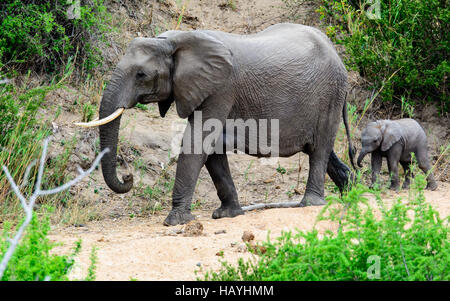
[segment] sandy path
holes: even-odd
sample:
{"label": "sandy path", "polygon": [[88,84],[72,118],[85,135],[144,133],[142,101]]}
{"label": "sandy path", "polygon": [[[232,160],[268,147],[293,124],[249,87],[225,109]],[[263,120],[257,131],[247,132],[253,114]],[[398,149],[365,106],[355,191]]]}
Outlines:
{"label": "sandy path", "polygon": [[[309,230],[313,228],[315,220],[322,207],[305,207],[307,208],[279,209],[251,212],[243,216],[216,220],[210,219],[210,211],[193,211],[204,228],[202,236],[188,237],[175,233],[183,226],[165,227],[161,224],[165,216],[160,215],[147,219],[122,219],[115,221],[104,221],[96,223],[89,223],[85,227],[75,228],[75,227],[55,229],[50,237],[54,241],[63,242],[64,246],[57,247],[56,252],[69,252],[77,239],[82,239],[82,251],[76,259],[76,265],[70,275],[70,279],[80,279],[86,276],[91,248],[95,245],[98,249],[97,280],[129,280],[133,278],[140,280],[194,280],[205,271],[219,268],[221,257],[217,256],[218,252],[223,251],[223,258],[230,263],[236,263],[239,257],[248,258],[255,256],[245,250],[241,237],[244,230],[253,232],[256,241],[265,241],[270,233],[271,240],[278,237],[282,231]],[[450,215],[450,184],[440,182],[438,191],[425,191],[427,201],[439,212],[442,218]],[[336,229],[336,224],[328,222],[321,222],[316,225],[319,232]],[[397,198],[397,194],[388,193],[385,197],[387,201]],[[407,199],[407,192],[403,191],[400,195]],[[216,234],[214,233],[225,229],[226,233]]]}

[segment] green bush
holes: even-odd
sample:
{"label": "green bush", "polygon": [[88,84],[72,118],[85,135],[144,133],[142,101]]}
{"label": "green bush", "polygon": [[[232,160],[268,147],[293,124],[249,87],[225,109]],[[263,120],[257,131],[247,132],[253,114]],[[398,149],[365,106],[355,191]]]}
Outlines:
{"label": "green bush", "polygon": [[[67,276],[74,263],[73,257],[78,254],[81,249],[81,241],[77,241],[72,254],[68,255],[55,255],[50,252],[56,244],[49,241],[47,237],[50,227],[50,221],[48,215],[39,220],[35,214],[25,234],[9,262],[1,281],[38,281],[49,280],[53,281],[64,280],[68,280]],[[7,224],[3,230],[3,234],[0,240],[0,260],[4,256],[9,245],[8,239],[11,229]]]}
{"label": "green bush", "polygon": [[402,97],[422,102],[433,102],[440,106],[442,111],[449,111],[449,105],[447,76],[450,68],[448,60],[449,42],[450,7],[447,0],[410,0],[406,1],[398,0],[377,0],[380,4],[380,18],[369,18],[366,13],[368,8],[371,4],[364,4],[364,1],[344,1],[322,0],[322,5],[319,10],[322,19],[332,20],[332,24],[328,26],[327,33],[336,42],[344,45],[348,56],[346,62],[348,66],[357,70],[378,89],[385,85],[380,95],[385,101],[395,101],[400,103]]}
{"label": "green bush", "polygon": [[[101,62],[100,51],[97,47],[97,40],[102,39],[102,34],[110,30],[107,25],[109,17],[102,0],[82,0],[79,12],[79,18],[69,18],[68,13],[71,4],[75,5],[81,1],[77,0],[62,1],[54,0],[3,0],[0,4],[0,70],[13,67],[20,69],[26,69],[32,67],[40,71],[49,72],[58,71],[65,66],[67,62],[72,62],[81,71],[89,71]],[[78,10],[72,10],[77,15]]]}
{"label": "green bush", "polygon": [[[224,261],[220,271],[206,273],[204,279],[225,281],[232,280],[259,281],[268,280],[272,281],[285,280],[297,281],[304,280],[378,280],[393,281],[406,280],[410,281],[433,280],[450,280],[449,268],[450,252],[448,217],[442,222],[437,212],[425,201],[423,191],[426,184],[425,176],[418,174],[412,186],[409,200],[405,202],[397,199],[389,209],[383,203],[378,192],[370,190],[361,184],[355,186],[341,198],[333,198],[319,215],[319,220],[327,220],[339,223],[339,230],[335,233],[328,231],[321,237],[317,230],[296,233],[286,232],[275,242],[269,241],[263,244],[265,252],[258,251],[259,259],[246,261],[240,259],[236,267]],[[374,209],[364,195],[369,192],[373,193],[376,197],[378,205]],[[252,248],[258,250],[262,248]]]}

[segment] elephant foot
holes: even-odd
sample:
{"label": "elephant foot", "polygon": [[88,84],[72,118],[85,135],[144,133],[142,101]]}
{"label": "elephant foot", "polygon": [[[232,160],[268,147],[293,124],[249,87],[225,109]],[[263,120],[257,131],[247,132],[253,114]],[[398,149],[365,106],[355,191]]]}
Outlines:
{"label": "elephant foot", "polygon": [[242,207],[222,207],[221,205],[221,207],[217,209],[213,212],[212,217],[213,219],[217,219],[227,217],[234,217],[240,215],[244,215],[244,211],[240,208]]}
{"label": "elephant foot", "polygon": [[400,189],[399,184],[391,184],[389,188],[390,190],[397,191],[397,193]]}
{"label": "elephant foot", "polygon": [[190,213],[189,211],[173,210],[168,214],[164,222],[165,227],[166,226],[173,226],[181,224],[185,224],[189,222],[190,221],[195,219],[195,216]]}
{"label": "elephant foot", "polygon": [[428,182],[426,188],[428,190],[432,190],[432,191],[436,190],[438,185],[437,184],[436,182]]}
{"label": "elephant foot", "polygon": [[326,204],[326,202],[324,198],[320,196],[313,193],[305,193],[305,194],[301,202],[300,203],[300,207],[309,206],[322,206]]}

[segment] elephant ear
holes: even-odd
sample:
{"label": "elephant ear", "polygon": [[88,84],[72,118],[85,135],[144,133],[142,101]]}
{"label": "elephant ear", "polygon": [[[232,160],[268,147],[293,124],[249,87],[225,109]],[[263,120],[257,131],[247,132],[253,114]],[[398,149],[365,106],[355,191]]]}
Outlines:
{"label": "elephant ear", "polygon": [[391,148],[393,144],[400,140],[402,137],[402,131],[401,126],[396,123],[391,121],[385,125],[383,133],[383,140],[381,145],[381,149],[383,152],[386,151]]}
{"label": "elephant ear", "polygon": [[165,117],[166,114],[174,100],[173,96],[166,100],[158,102],[158,104],[160,115],[161,117]]}
{"label": "elephant ear", "polygon": [[211,36],[205,33],[195,31],[187,32],[180,32],[178,31],[168,35],[168,39],[174,47],[174,55],[173,91],[178,115],[182,118],[186,118],[208,97],[224,87],[224,84],[231,74],[232,70],[232,53],[223,43]]}

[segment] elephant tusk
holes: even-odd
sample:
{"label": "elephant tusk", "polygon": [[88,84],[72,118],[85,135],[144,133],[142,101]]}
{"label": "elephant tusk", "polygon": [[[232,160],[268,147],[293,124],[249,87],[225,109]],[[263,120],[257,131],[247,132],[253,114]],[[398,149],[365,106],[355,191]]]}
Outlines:
{"label": "elephant tusk", "polygon": [[90,122],[84,123],[74,123],[75,125],[83,127],[94,127],[106,124],[112,121],[121,115],[125,109],[124,108],[120,108],[115,111],[115,112],[108,116],[100,120],[97,119]]}

